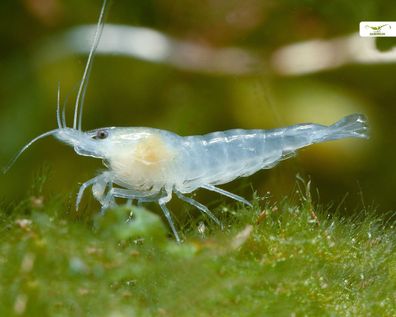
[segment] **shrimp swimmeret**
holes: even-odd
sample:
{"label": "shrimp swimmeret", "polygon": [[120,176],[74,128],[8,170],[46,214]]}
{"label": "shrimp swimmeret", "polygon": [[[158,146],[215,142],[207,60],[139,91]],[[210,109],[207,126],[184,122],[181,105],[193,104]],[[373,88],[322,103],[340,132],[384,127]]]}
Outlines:
{"label": "shrimp swimmeret", "polygon": [[352,114],[329,126],[314,124],[302,124],[271,130],[246,130],[238,129],[212,133],[200,136],[180,136],[174,133],[158,129],[138,127],[102,128],[86,132],[81,130],[83,98],[85,94],[88,76],[95,50],[98,44],[103,26],[103,18],[106,5],[104,1],[98,24],[95,40],[90,52],[76,101],[73,126],[67,128],[65,116],[61,116],[59,90],[58,97],[57,118],[58,128],[43,134],[34,139],[21,150],[11,164],[32,144],[39,139],[51,135],[63,142],[72,146],[77,154],[102,159],[108,169],[82,185],[77,195],[76,208],[77,210],[85,189],[91,185],[94,197],[100,202],[103,212],[115,204],[115,198],[120,198],[145,202],[158,202],[178,242],[180,239],[166,205],[171,199],[173,193],[182,200],[196,207],[221,226],[221,223],[207,207],[185,195],[202,188],[227,196],[248,205],[252,205],[242,197],[221,189],[217,185],[225,184],[239,177],[249,176],[262,169],[269,169],[282,160],[289,157],[299,149],[317,143],[351,137],[367,138],[367,122],[365,116],[360,114]]}

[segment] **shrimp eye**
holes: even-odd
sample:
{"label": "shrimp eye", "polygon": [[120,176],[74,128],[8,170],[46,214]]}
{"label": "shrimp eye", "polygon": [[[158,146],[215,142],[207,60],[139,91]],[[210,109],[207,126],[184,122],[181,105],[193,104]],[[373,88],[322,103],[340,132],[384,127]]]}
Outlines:
{"label": "shrimp eye", "polygon": [[97,139],[106,139],[108,136],[108,132],[105,130],[98,130],[94,138]]}

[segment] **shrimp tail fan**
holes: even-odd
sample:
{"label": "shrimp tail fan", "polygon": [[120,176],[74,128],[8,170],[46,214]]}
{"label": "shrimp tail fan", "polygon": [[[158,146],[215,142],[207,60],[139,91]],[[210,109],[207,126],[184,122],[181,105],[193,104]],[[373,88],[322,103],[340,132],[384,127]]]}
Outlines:
{"label": "shrimp tail fan", "polygon": [[339,139],[348,138],[365,138],[365,139],[369,138],[369,132],[367,120],[366,116],[362,114],[353,114],[343,118],[332,125],[328,127],[328,133],[326,134],[325,141],[335,140]]}

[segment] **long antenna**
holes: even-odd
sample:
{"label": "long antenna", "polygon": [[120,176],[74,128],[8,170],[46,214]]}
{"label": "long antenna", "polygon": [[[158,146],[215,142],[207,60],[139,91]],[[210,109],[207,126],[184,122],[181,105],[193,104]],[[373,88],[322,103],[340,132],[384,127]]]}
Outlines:
{"label": "long antenna", "polygon": [[38,136],[32,140],[21,149],[14,158],[10,161],[8,165],[2,169],[2,171],[5,175],[8,171],[20,156],[20,155],[28,149],[32,144],[41,139],[54,134],[59,131],[59,129],[56,129],[49,131],[42,134]]}
{"label": "long antenna", "polygon": [[[107,0],[103,0],[103,3],[99,17],[95,34],[94,41],[89,54],[87,62],[77,95],[75,106],[74,118],[73,125],[73,129],[81,130],[82,114],[83,107],[85,96],[86,91],[89,80],[89,76],[91,71],[94,55],[100,41],[100,40],[104,25],[104,18],[107,6]],[[80,111],[78,110],[80,106]]]}
{"label": "long antenna", "polygon": [[58,82],[57,97],[57,103],[56,116],[58,127],[59,129],[63,128],[62,121],[61,121],[60,104],[60,82]]}

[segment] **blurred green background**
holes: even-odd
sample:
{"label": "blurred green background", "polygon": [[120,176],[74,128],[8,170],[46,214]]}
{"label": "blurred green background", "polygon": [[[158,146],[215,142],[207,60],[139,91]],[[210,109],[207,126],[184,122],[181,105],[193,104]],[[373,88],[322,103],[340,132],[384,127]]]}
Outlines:
{"label": "blurred green background", "polygon": [[[96,57],[86,98],[83,127],[89,129],[105,126],[145,126],[171,130],[182,135],[192,135],[233,128],[271,128],[304,122],[331,124],[349,113],[362,112],[368,116],[371,129],[371,140],[345,140],[313,146],[299,152],[298,156],[246,179],[236,181],[223,187],[250,198],[253,188],[261,194],[269,192],[278,200],[292,191],[297,174],[312,180],[320,195],[320,203],[337,205],[343,200],[342,208],[352,210],[367,205],[377,206],[379,212],[393,210],[396,203],[396,152],[395,63],[355,63],[346,61],[344,65],[304,74],[289,75],[278,71],[271,61],[279,49],[292,44],[316,39],[329,40],[358,32],[359,22],[364,20],[391,21],[396,17],[396,7],[393,1],[318,1],[207,0],[203,1],[154,0],[136,1],[112,0],[106,23],[150,28],[180,41],[216,51],[229,47],[241,49],[261,61],[242,74],[176,67],[171,62],[155,63],[136,58],[107,54]],[[37,135],[55,127],[56,91],[59,80],[62,87],[62,96],[71,93],[68,105],[68,119],[71,123],[74,94],[73,90],[81,78],[87,54],[62,54],[61,37],[72,28],[97,22],[101,0],[71,1],[53,0],[5,0],[0,3],[0,163],[4,166],[26,142]],[[25,195],[43,164],[51,166],[50,178],[45,187],[45,194],[67,193],[74,194],[78,184],[92,177],[102,166],[100,161],[77,156],[71,149],[51,139],[45,139],[31,148],[0,181],[0,193],[7,201],[16,200]],[[378,53],[388,53],[396,43],[393,38],[376,39]],[[201,202],[209,203],[215,196],[199,193]],[[47,50],[49,43],[58,50]],[[299,64],[299,56],[290,61]],[[325,58],[318,53],[316,59]]]}

